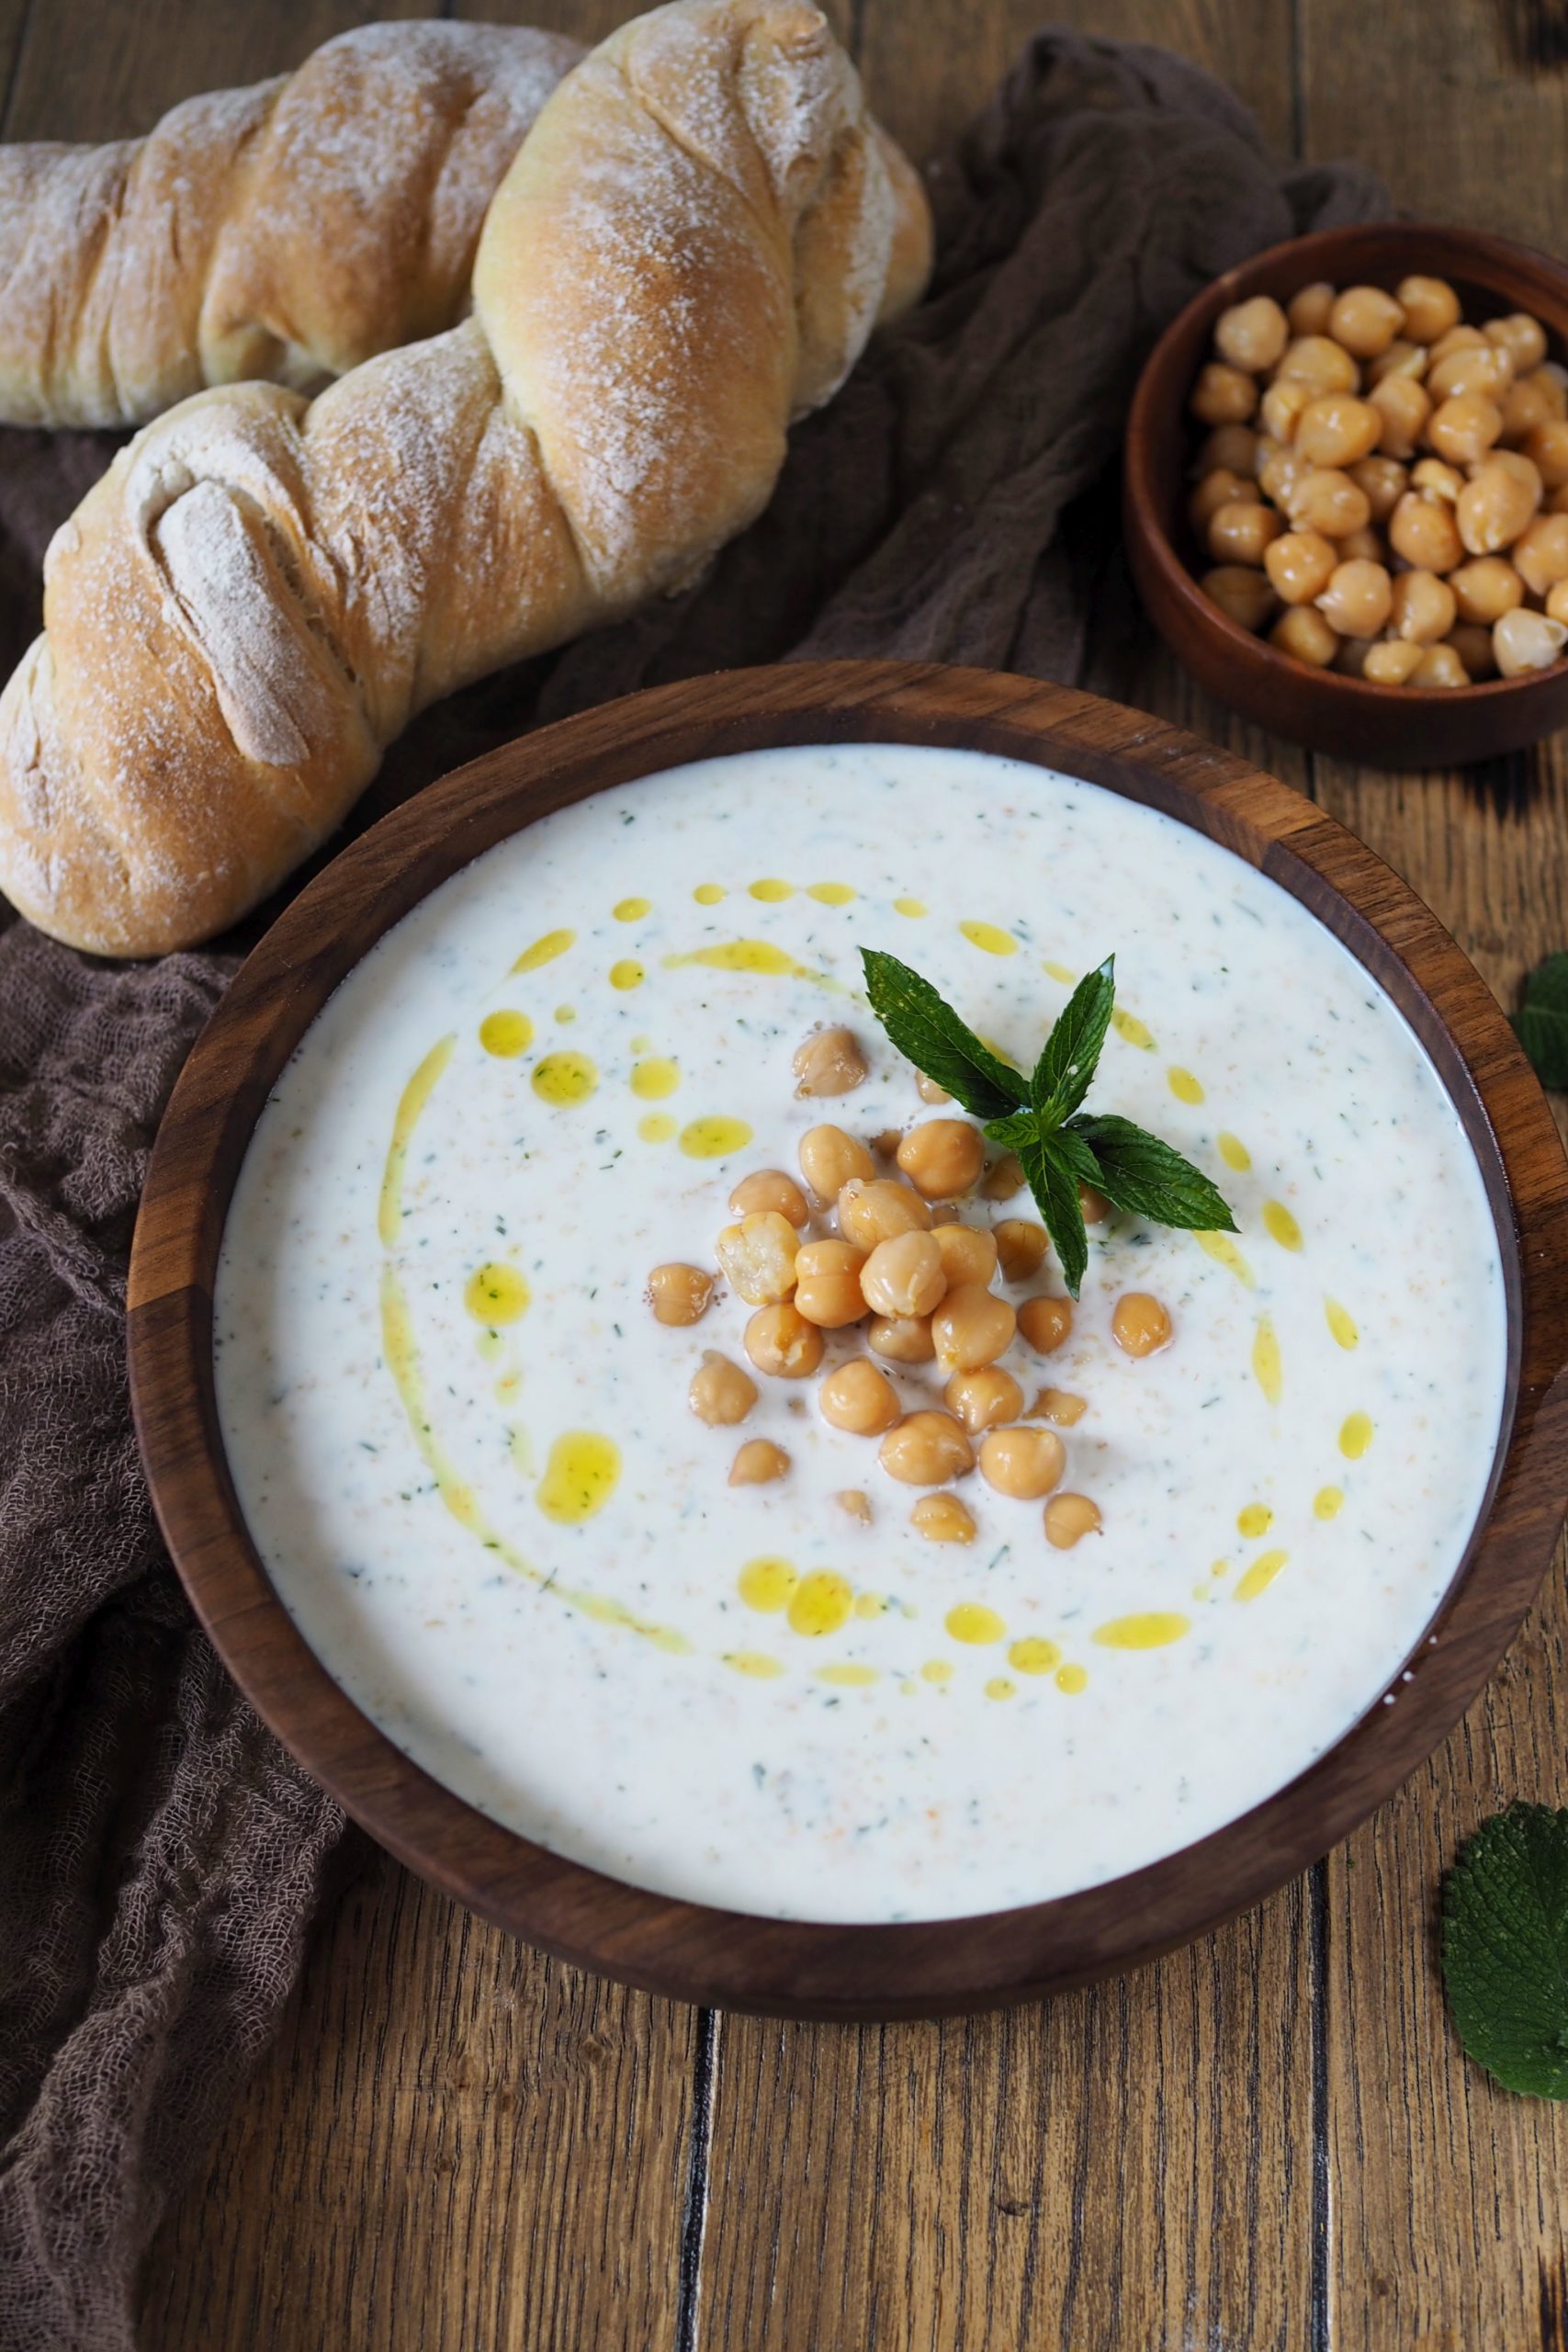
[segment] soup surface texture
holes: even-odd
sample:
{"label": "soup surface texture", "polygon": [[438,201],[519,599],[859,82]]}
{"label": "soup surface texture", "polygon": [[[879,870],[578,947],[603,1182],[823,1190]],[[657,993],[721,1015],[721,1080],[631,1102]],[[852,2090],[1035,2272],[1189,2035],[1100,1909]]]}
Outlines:
{"label": "soup surface texture", "polygon": [[[651,777],[550,816],[480,858],[424,900],[352,972],[304,1038],[259,1121],[228,1220],[216,1298],[219,1409],[240,1500],[272,1578],[307,1641],[355,1702],[436,1779],[531,1839],[647,1888],[768,1916],[867,1923],[976,1914],[1081,1890],[1186,1847],[1283,1786],[1373,1704],[1398,1703],[1402,1674],[1456,1568],[1485,1492],[1503,1405],[1503,1274],[1478,1168],[1414,1035],[1361,967],[1283,891],[1188,828],[1069,776],[968,752],[872,745],[753,752]],[[1240,1231],[1206,1239],[1117,1216],[1097,1228],[1072,1330],[1049,1356],[1017,1339],[1003,1359],[1030,1402],[1053,1388],[1067,1488],[1094,1501],[1102,1524],[1066,1550],[1045,1542],[1041,1506],[963,1477],[973,1541],[929,1541],[910,1521],[919,1494],[878,1466],[877,1442],[829,1426],[813,1379],[767,1379],[742,1425],[705,1426],[686,1396],[706,1349],[743,1365],[748,1307],[721,1283],[700,1321],[671,1329],[645,1303],[649,1270],[670,1261],[712,1269],[732,1186],[754,1169],[795,1170],[800,1136],[825,1120],[869,1140],[937,1115],[859,999],[861,945],[889,949],[934,982],[977,1032],[1027,1069],[1078,975],[1115,952],[1118,1009],[1089,1100],[1165,1136],[1221,1185]],[[791,1057],[822,1023],[848,1023],[871,1066],[863,1084],[834,1100],[796,1098]],[[1171,1344],[1139,1360],[1112,1343],[1115,1302],[1149,1293],[1171,1317]],[[784,1476],[728,1485],[738,1447],[755,1438],[788,1455]],[[1037,1217],[1024,1193],[960,1202],[959,1222]],[[941,1373],[887,1365],[908,1409],[940,1403]],[[826,1331],[822,1374],[865,1348],[854,1329]],[[1063,1290],[1055,1257],[1005,1297]]]}

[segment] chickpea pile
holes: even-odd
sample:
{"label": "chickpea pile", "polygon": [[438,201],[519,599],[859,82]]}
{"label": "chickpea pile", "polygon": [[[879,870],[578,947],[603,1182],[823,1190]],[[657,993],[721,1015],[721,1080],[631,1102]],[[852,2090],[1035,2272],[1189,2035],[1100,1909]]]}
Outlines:
{"label": "chickpea pile", "polygon": [[1382,684],[1438,691],[1544,669],[1562,658],[1568,637],[1568,370],[1548,359],[1544,329],[1526,312],[1466,323],[1456,290],[1442,279],[1411,275],[1392,293],[1372,286],[1306,286],[1285,305],[1259,295],[1222,312],[1214,332],[1215,356],[1200,372],[1189,406],[1207,434],[1197,456],[1188,519],[1213,564],[1200,584],[1228,616],[1301,662]]}
{"label": "chickpea pile", "polygon": [[[705,1349],[687,1391],[690,1408],[709,1427],[739,1426],[760,1400],[758,1380],[818,1381],[816,1407],[831,1428],[876,1443],[879,1469],[898,1486],[944,1489],[974,1471],[999,1496],[1044,1505],[1044,1536],[1062,1550],[1100,1529],[1100,1510],[1089,1496],[1062,1491],[1067,1454],[1057,1428],[1072,1428],[1087,1409],[1084,1396],[1049,1386],[1027,1408],[1021,1382],[998,1361],[1017,1342],[1042,1358],[1062,1349],[1073,1330],[1073,1301],[1043,1289],[1010,1304],[992,1283],[1030,1284],[1041,1275],[1049,1245],[1043,1226],[1028,1216],[969,1222],[957,1212],[1010,1201],[1022,1187],[1022,1169],[1010,1154],[987,1163],[983,1136],[965,1118],[937,1115],[874,1138],[885,1173],[868,1144],[838,1125],[813,1125],[798,1144],[798,1178],[780,1169],[757,1169],[736,1183],[714,1252],[725,1285],[750,1311],[741,1338],[746,1366],[716,1349]],[[843,1093],[866,1076],[864,1054],[847,1029],[815,1032],[794,1057],[798,1093]],[[716,1275],[705,1268],[673,1261],[652,1269],[646,1296],[658,1321],[676,1328],[698,1323],[718,1293]],[[1148,1355],[1169,1344],[1172,1325],[1163,1306],[1145,1294],[1130,1294],[1116,1304],[1111,1336],[1128,1355]],[[910,1524],[929,1541],[969,1543],[977,1532],[974,1515],[955,1494],[926,1492],[913,1507]],[[729,1472],[731,1485],[767,1484],[789,1475],[787,1449],[755,1437],[741,1442]],[[858,1487],[837,1498],[851,1517],[869,1519],[871,1502]],[[1100,1221],[1110,1204],[1086,1191],[1085,1217]],[[853,1333],[864,1349],[832,1348],[826,1335]],[[922,1101],[948,1101],[921,1079]]]}

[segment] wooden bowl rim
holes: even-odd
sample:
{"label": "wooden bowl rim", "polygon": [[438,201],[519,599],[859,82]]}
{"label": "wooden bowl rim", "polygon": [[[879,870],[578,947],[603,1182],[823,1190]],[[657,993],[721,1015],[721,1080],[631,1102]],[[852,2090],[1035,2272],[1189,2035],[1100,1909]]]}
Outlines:
{"label": "wooden bowl rim", "polygon": [[[1556,1464],[1568,1431],[1568,1166],[1541,1092],[1490,991],[1422,901],[1342,826],[1275,779],[1163,722],[1070,690],[1007,674],[905,662],[839,662],[730,673],[650,689],[538,731],[457,771],[381,820],[302,890],[248,958],[194,1047],[173,1094],[152,1155],[131,1259],[129,1360],[137,1428],[159,1521],[193,1605],[237,1683],[299,1760],[391,1852],[482,1914],[558,1955],[659,1994],[774,2014],[863,2019],[974,2009],[1035,1996],[1150,1960],[1255,1903],[1338,1841],[1425,1759],[1471,1701],[1517,1629],[1550,1563],[1564,1505]],[[414,1764],[347,1699],[299,1634],[270,1584],[241,1516],[219,1432],[212,1362],[211,1283],[239,1164],[271,1084],[322,1002],[371,944],[451,872],[557,807],[641,775],[757,745],[859,741],[962,746],[1059,768],[1167,811],[1240,855],[1290,890],[1359,957],[1416,1027],[1456,1104],[1487,1182],[1509,1286],[1509,1396],[1487,1499],[1450,1589],[1382,1703],[1376,1703],[1296,1781],[1210,1838],[1114,1882],[1033,1905],[977,1917],[889,1926],[797,1925],[653,1895],[547,1852],[479,1814]]]}
{"label": "wooden bowl rim", "polygon": [[[1523,261],[1557,282],[1562,313],[1552,323],[1562,345],[1568,351],[1568,266],[1539,249],[1492,233],[1427,222],[1395,221],[1347,224],[1281,242],[1241,262],[1195,295],[1163,332],[1140,370],[1129,413],[1124,450],[1124,503],[1142,536],[1145,556],[1197,619],[1238,657],[1299,687],[1303,676],[1344,701],[1345,709],[1418,706],[1424,713],[1441,706],[1483,708],[1561,683],[1568,667],[1568,652],[1547,669],[1510,679],[1497,678],[1444,689],[1386,684],[1297,662],[1239,624],[1207,596],[1158,520],[1160,502],[1150,456],[1150,422],[1166,397],[1163,377],[1172,369],[1174,350],[1194,325],[1210,323],[1243,292],[1289,258],[1324,261],[1367,235],[1396,231],[1418,245],[1427,237],[1474,254],[1478,263],[1501,271]],[[1486,286],[1485,266],[1477,266],[1472,282]]]}

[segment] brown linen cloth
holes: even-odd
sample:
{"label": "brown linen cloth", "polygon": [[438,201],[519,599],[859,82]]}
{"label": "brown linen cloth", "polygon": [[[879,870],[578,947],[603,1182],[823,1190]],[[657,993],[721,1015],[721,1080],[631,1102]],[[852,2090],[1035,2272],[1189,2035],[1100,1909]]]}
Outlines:
{"label": "brown linen cloth", "polygon": [[[145,1152],[180,1062],[235,964],[217,951],[118,968],[61,948],[17,922],[0,939],[0,2347],[5,2352],[129,2352],[139,2258],[276,2024],[342,1817],[248,1712],[196,1628],[158,1542],[132,1440],[121,1350],[126,1257]],[[1061,679],[1082,674],[1087,617],[1112,647],[1136,626],[1111,566],[1112,508],[1091,492],[1113,458],[1135,369],[1158,329],[1203,282],[1253,251],[1312,227],[1387,213],[1377,183],[1353,167],[1278,173],[1241,106],[1206,76],[1163,52],[1045,34],[1034,40],[970,136],[932,174],[940,259],[926,304],[877,343],[834,405],[800,429],[772,509],[694,591],[637,620],[493,680],[427,716],[397,750],[360,820],[506,736],[644,684],[729,665],[809,655],[902,655],[1002,666]],[[107,437],[0,434],[0,658],[9,666],[35,628],[42,546],[109,455]]]}

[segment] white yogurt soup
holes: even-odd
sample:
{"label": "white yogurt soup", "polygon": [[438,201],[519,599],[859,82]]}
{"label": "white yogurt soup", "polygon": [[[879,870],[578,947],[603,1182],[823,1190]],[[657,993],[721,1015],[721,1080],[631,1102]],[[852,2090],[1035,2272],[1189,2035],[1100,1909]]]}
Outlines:
{"label": "white yogurt soup", "polygon": [[[1409,1028],[1363,968],[1288,895],[1194,831],[1072,777],[971,752],[877,745],[755,751],[614,788],[525,830],[436,889],[354,970],[302,1040],[258,1123],[228,1218],[216,1295],[218,1404],[242,1508],[281,1600],[332,1676],[402,1750],[482,1812],[554,1850],[659,1893],[782,1918],[874,1922],[975,1915],[1085,1889],[1182,1849],[1280,1789],[1400,1682],[1474,1526],[1500,1430],[1506,1351],[1503,1271],[1478,1169],[1448,1097]],[[780,1378],[748,1359],[750,1304],[721,1277],[694,1322],[658,1320],[647,1294],[656,1266],[716,1271],[733,1188],[753,1171],[799,1172],[802,1136],[830,1123],[867,1148],[875,1179],[899,1181],[898,1136],[958,1111],[925,1098],[860,997],[862,945],[887,949],[925,975],[995,1048],[1027,1069],[1080,975],[1115,953],[1118,1010],[1088,1102],[1160,1134],[1213,1178],[1235,1210],[1236,1236],[1192,1236],[1114,1214],[1093,1228],[1081,1300],[1068,1312],[1058,1262],[1028,1263],[1035,1204],[994,1165],[935,1221],[1006,1233],[994,1294],[1022,1319],[998,1363],[1013,1465],[1061,1450],[1049,1502],[973,1468],[932,1490],[889,1475],[882,1442],[824,1418],[822,1381],[848,1363],[879,1369],[905,1414],[942,1408],[949,1366],[878,1360],[863,1322],[821,1329],[819,1366]],[[793,1057],[818,1030],[843,1024],[868,1067],[843,1094],[797,1096]],[[1169,1317],[1169,1343],[1140,1357],[1115,1340],[1117,1304],[1132,1294]],[[745,1417],[716,1424],[693,1410],[717,1380]],[[821,1203],[803,1240],[838,1233]]]}

